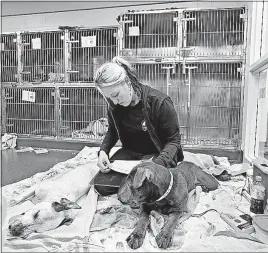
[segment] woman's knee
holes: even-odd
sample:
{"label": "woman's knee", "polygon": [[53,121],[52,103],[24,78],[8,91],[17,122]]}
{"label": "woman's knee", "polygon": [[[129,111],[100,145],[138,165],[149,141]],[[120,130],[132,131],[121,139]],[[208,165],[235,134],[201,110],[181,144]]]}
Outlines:
{"label": "woman's knee", "polygon": [[118,192],[119,187],[113,187],[101,185],[94,185],[94,188],[97,193],[102,196],[107,196],[115,194]]}

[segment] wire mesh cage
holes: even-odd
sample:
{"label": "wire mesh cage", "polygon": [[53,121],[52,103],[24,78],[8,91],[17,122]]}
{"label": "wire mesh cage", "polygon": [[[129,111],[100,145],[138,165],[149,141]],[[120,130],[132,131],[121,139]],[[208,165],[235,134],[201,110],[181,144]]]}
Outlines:
{"label": "wire mesh cage", "polygon": [[49,31],[47,32],[23,32],[21,35],[21,65],[22,63],[21,76],[22,82],[64,82],[64,71],[65,67],[64,54],[64,31]]}
{"label": "wire mesh cage", "polygon": [[106,133],[108,129],[108,121],[106,117],[107,111],[107,105],[101,94],[97,90],[95,87],[72,88],[66,87],[61,87],[60,90],[60,102],[59,109],[60,113],[59,118],[59,133],[62,138],[66,138],[95,140],[102,139]]}
{"label": "wire mesh cage", "polygon": [[71,63],[72,73],[70,73],[70,82],[92,82],[93,80],[94,74],[99,66],[105,62],[111,60],[117,53],[117,27],[107,27],[105,28],[83,29],[80,30],[70,31],[70,41],[75,41],[71,45]]}
{"label": "wire mesh cage", "polygon": [[242,56],[245,42],[245,24],[246,12],[245,8],[238,8],[236,9],[194,10],[187,10],[183,12],[182,25],[182,32],[183,36],[181,52],[182,56],[189,57],[222,57],[227,56],[231,57],[238,56]]}
{"label": "wire mesh cage", "polygon": [[241,73],[242,63],[196,63],[194,64],[187,64],[185,67],[181,64],[177,64],[172,69],[172,65],[162,64],[136,64],[135,67],[139,75],[141,83],[143,83],[167,93],[172,98],[174,105],[179,117],[180,126],[182,137],[182,143],[185,145],[196,145],[234,147],[239,146],[239,136],[240,120],[242,75]]}
{"label": "wire mesh cage", "polygon": [[17,56],[18,53],[17,48],[17,34],[1,34],[1,82],[17,82],[18,67]]}
{"label": "wire mesh cage", "polygon": [[123,40],[122,49],[120,53],[124,57],[132,59],[134,57],[144,58],[149,57],[164,57],[166,58],[173,57],[177,54],[178,44],[178,29],[177,24],[175,19],[178,17],[177,11],[172,11],[166,12],[161,11],[157,12],[131,12],[120,16],[120,23],[122,24],[123,34]]}
{"label": "wire mesh cage", "polygon": [[4,132],[9,133],[16,133],[22,135],[33,135],[54,136],[56,135],[55,114],[55,90],[53,87],[47,88],[16,87],[15,87],[4,87],[4,104],[5,102],[4,114],[5,114],[3,118],[5,122],[4,127],[5,128]]}

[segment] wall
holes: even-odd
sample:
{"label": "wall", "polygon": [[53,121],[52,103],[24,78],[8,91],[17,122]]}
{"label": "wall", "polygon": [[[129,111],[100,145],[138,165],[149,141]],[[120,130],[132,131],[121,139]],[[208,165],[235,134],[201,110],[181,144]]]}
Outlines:
{"label": "wall", "polygon": [[[108,3],[104,2],[77,2],[59,2],[55,5],[56,2],[47,2],[45,3],[47,7],[45,9],[44,3],[32,2],[6,2],[2,3],[2,33],[21,31],[34,31],[57,30],[59,26],[82,26],[89,27],[118,25],[116,20],[117,16],[130,10],[162,9],[174,7],[181,8],[187,7],[190,8],[200,8],[223,7],[238,7],[247,5],[247,3],[242,1],[230,2],[222,2],[219,0],[216,1],[206,2],[201,1],[195,2],[190,1],[186,3],[177,3],[136,6],[132,6],[111,8],[106,7],[119,6],[126,6],[134,3],[129,1]],[[102,9],[73,11],[48,13],[44,14],[17,15],[21,13],[29,13],[45,11],[54,11],[82,9],[84,8],[104,8]],[[140,2],[137,4],[143,4],[147,2]]]}

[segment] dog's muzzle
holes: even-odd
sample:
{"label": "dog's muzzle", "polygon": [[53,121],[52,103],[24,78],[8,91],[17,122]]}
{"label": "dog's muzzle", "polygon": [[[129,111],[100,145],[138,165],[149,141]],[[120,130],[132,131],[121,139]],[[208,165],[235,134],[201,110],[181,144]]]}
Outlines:
{"label": "dog's muzzle", "polygon": [[10,223],[8,227],[9,233],[13,236],[18,236],[22,235],[22,234],[24,230],[24,226],[21,221],[17,220],[14,220],[11,224]]}

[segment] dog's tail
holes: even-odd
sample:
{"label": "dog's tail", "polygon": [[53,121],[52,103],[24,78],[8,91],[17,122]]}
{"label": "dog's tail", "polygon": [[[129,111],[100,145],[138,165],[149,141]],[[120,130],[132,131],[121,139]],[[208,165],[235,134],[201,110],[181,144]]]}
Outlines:
{"label": "dog's tail", "polygon": [[201,186],[203,191],[206,192],[216,190],[218,188],[219,184],[218,180],[212,175],[204,171],[200,168],[198,168],[197,171],[196,175],[197,179],[197,185],[199,185]]}

